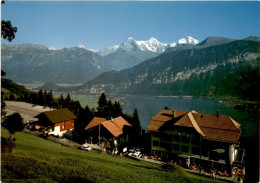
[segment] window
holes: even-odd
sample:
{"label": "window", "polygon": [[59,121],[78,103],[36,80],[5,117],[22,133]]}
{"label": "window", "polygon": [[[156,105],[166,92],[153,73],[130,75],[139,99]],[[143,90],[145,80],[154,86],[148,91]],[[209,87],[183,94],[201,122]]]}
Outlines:
{"label": "window", "polygon": [[171,135],[166,133],[161,133],[160,138],[161,140],[166,141],[170,141],[171,143],[172,138],[171,140]]}
{"label": "window", "polygon": [[195,154],[199,155],[200,153],[200,149],[197,147],[192,147],[192,153]]}
{"label": "window", "polygon": [[158,133],[154,132],[153,134],[152,132],[153,137],[159,137],[161,135]]}
{"label": "window", "polygon": [[167,142],[166,151],[170,151],[171,153],[172,149],[172,146],[169,142],[168,144]]}
{"label": "window", "polygon": [[159,146],[159,141],[155,141],[154,139],[153,144],[153,146]]}
{"label": "window", "polygon": [[189,147],[187,146],[182,146],[182,151],[185,152],[189,152]]}
{"label": "window", "polygon": [[196,135],[196,137],[195,135],[192,139],[192,144],[196,145],[200,145],[200,137]]}
{"label": "window", "polygon": [[179,134],[174,134],[173,137],[173,141],[175,141],[179,142],[180,141],[180,137]]}
{"label": "window", "polygon": [[62,127],[61,125],[61,129],[65,129],[65,128],[64,124]]}
{"label": "window", "polygon": [[178,144],[173,144],[173,150],[178,151],[180,150],[180,145]]}
{"label": "window", "polygon": [[188,134],[186,135],[181,136],[181,141],[184,143],[189,143],[189,135]]}
{"label": "window", "polygon": [[161,142],[160,145],[160,147],[165,148],[167,147],[167,143],[163,142]]}

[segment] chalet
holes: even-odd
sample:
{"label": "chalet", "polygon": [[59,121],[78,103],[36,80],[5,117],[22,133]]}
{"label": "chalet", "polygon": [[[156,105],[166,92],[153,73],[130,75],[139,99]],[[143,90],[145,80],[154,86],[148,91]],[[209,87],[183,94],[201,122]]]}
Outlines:
{"label": "chalet", "polygon": [[51,111],[43,112],[36,116],[37,117],[34,117],[39,119],[36,123],[35,128],[37,129],[48,130],[49,133],[47,134],[52,134],[56,136],[62,136],[67,130],[71,130],[74,129],[74,121],[76,118],[76,116],[70,111],[66,108],[64,108],[60,109]]}
{"label": "chalet", "polygon": [[193,168],[208,171],[218,170],[220,174],[225,172],[226,175],[234,175],[234,170],[242,170],[244,166],[243,167],[244,150],[239,148],[239,139],[241,131],[241,125],[229,116],[220,115],[219,111],[214,115],[201,113],[194,111],[187,112],[172,110],[161,110],[159,113],[152,117],[148,126],[147,130],[151,132],[151,155],[175,161],[175,163],[187,168]]}
{"label": "chalet", "polygon": [[94,117],[90,123],[85,127],[85,130],[88,134],[89,143],[92,143],[92,139],[94,143],[98,143],[99,139],[99,135],[103,143],[107,143],[109,147],[115,146],[113,147],[120,148],[124,146],[128,143],[128,133],[132,126],[132,125],[127,122],[122,116],[115,118],[111,118],[111,120],[107,120],[106,118]]}

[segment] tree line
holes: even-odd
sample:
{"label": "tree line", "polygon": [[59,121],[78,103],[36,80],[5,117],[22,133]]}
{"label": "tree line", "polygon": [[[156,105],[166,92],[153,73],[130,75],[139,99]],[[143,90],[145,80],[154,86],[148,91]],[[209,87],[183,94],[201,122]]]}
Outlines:
{"label": "tree line", "polygon": [[2,114],[6,114],[4,110],[5,106],[4,100],[17,101],[26,102],[31,103],[37,105],[46,106],[50,108],[58,109],[63,108],[67,108],[75,114],[76,118],[74,126],[74,130],[71,138],[79,142],[84,142],[85,133],[84,129],[89,123],[93,118],[94,116],[98,117],[102,117],[108,119],[115,118],[121,116],[133,126],[133,135],[138,138],[141,134],[142,129],[137,109],[134,109],[133,114],[123,113],[123,108],[119,101],[112,101],[111,99],[107,99],[105,92],[101,94],[98,100],[98,104],[97,108],[89,108],[89,106],[82,107],[79,101],[72,99],[69,93],[65,97],[61,94],[58,98],[55,98],[52,91],[40,90],[37,92],[30,91],[25,93],[20,96],[16,96],[13,92],[9,97],[3,97],[3,92],[2,95],[2,110]]}

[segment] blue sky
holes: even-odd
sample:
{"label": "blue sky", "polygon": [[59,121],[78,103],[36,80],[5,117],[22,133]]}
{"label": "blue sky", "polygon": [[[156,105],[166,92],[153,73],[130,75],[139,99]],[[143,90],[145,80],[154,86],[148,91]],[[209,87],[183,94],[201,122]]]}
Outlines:
{"label": "blue sky", "polygon": [[164,2],[147,2],[139,1],[131,2],[127,1],[121,2],[96,2],[75,2],[69,1],[57,2],[15,2],[7,1],[2,7],[2,20],[11,20],[13,25],[18,27],[18,31],[15,39],[10,43],[2,39],[2,43],[13,44],[19,44],[30,43],[39,44],[60,49],[66,47],[71,47],[82,44],[91,49],[101,49],[113,46],[124,41],[130,36],[137,40],[147,40],[151,37],[155,37],[161,42],[170,43],[175,42],[179,39],[184,37],[191,36],[201,41],[210,36],[215,36],[242,39],[249,36],[260,36],[260,2]]}

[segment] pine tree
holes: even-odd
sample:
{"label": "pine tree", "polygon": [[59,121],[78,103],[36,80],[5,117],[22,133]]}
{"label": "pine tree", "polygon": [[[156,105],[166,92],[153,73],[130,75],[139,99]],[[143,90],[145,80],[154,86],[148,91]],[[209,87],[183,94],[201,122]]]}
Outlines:
{"label": "pine tree", "polygon": [[104,115],[104,116],[109,119],[114,115],[112,113],[113,109],[113,105],[111,100],[108,100],[107,105],[105,108]]}
{"label": "pine tree", "polygon": [[108,102],[106,97],[105,93],[102,93],[100,97],[99,96],[97,111],[98,109],[98,113],[101,113],[99,114],[104,115]]}
{"label": "pine tree", "polygon": [[134,126],[137,128],[141,128],[141,125],[139,117],[137,108],[134,109],[133,118]]}
{"label": "pine tree", "polygon": [[62,93],[58,99],[58,108],[63,108],[65,104],[65,101],[63,96]]}
{"label": "pine tree", "polygon": [[70,108],[71,104],[71,97],[69,93],[68,93],[66,97],[64,106],[62,107]]}
{"label": "pine tree", "polygon": [[55,105],[54,96],[53,98],[52,89],[48,94],[47,92],[46,101],[46,102],[49,107],[54,107]]}
{"label": "pine tree", "polygon": [[39,90],[38,95],[38,105],[44,105],[44,100],[43,102],[44,95],[42,90]]}
{"label": "pine tree", "polygon": [[120,103],[116,101],[115,101],[113,105],[112,112],[112,117],[117,118],[115,117],[123,116],[123,114],[122,110],[123,110]]}

